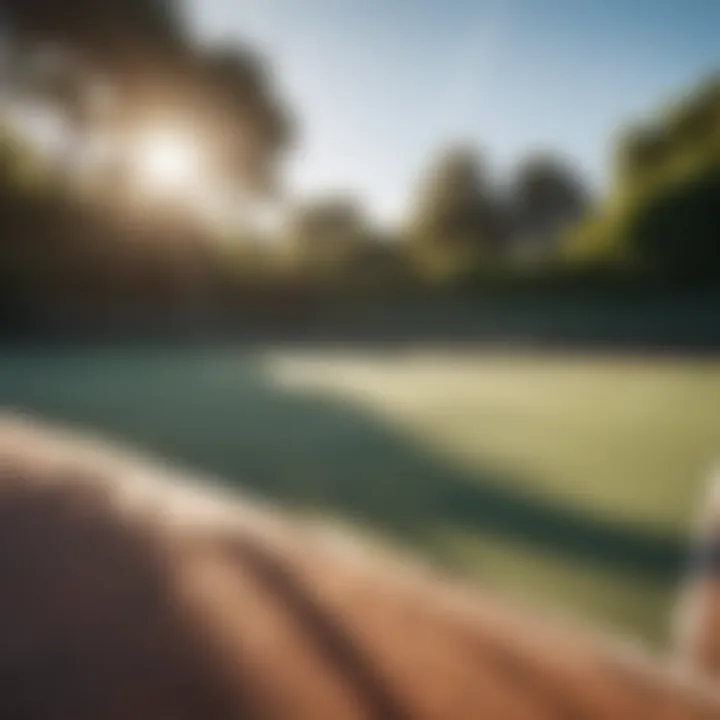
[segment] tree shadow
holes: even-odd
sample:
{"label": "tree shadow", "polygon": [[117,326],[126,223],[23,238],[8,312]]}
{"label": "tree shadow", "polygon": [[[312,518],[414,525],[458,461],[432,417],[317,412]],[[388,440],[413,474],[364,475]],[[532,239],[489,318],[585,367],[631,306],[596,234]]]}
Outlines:
{"label": "tree shadow", "polygon": [[161,352],[130,350],[6,355],[0,362],[0,404],[124,439],[169,459],[216,475],[225,481],[286,505],[334,513],[367,524],[402,542],[432,552],[432,530],[451,526],[474,533],[491,534],[522,542],[561,557],[663,583],[675,582],[683,560],[683,544],[677,539],[628,524],[604,520],[541,495],[518,489],[530,487],[489,467],[459,468],[424,448],[391,425],[341,398],[279,387],[259,357],[237,352]]}

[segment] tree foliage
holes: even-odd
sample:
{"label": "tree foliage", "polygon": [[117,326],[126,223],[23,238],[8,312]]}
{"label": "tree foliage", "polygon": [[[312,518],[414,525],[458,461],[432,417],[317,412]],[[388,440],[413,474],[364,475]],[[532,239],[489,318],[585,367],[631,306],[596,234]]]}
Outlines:
{"label": "tree foliage", "polygon": [[577,172],[552,154],[531,155],[523,160],[515,171],[510,200],[513,229],[513,244],[516,251],[532,257],[552,257],[557,249],[563,232],[580,220],[588,210],[590,202],[590,193]]}
{"label": "tree foliage", "polygon": [[306,203],[295,208],[289,219],[286,234],[297,267],[303,274],[319,278],[326,278],[343,274],[356,261],[370,237],[369,225],[358,203],[351,199],[340,197],[330,197]]}
{"label": "tree foliage", "polygon": [[234,47],[211,50],[201,55],[197,92],[203,99],[196,105],[204,115],[204,124],[208,129],[207,136],[214,138],[215,158],[219,171],[230,177],[242,178],[251,190],[262,193],[275,191],[277,182],[277,161],[282,151],[287,149],[293,135],[293,122],[287,109],[272,90],[272,80],[262,59],[246,49]]}
{"label": "tree foliage", "polygon": [[636,275],[661,279],[666,282],[695,279],[714,282],[720,279],[720,129],[720,85],[716,78],[700,86],[668,110],[659,112],[657,121],[630,130],[621,138],[616,155],[616,171],[612,190],[601,212],[584,226],[571,241],[570,251],[573,256],[612,264]]}
{"label": "tree foliage", "polygon": [[186,35],[176,0],[124,0],[120,2],[108,2],[96,0],[5,0],[3,7],[3,18],[13,36],[22,44],[48,43],[73,49],[97,64],[108,64],[114,66],[152,48],[156,52],[166,52],[185,43]]}
{"label": "tree foliage", "polygon": [[445,280],[472,273],[483,261],[496,257],[501,250],[504,238],[502,209],[495,197],[481,157],[473,148],[457,147],[446,151],[436,160],[423,180],[410,219],[410,233],[416,259],[421,270]]}
{"label": "tree foliage", "polygon": [[110,3],[100,0],[9,0],[4,19],[26,57],[36,57],[37,48],[56,47],[73,60],[75,72],[63,75],[63,94],[57,93],[59,79],[54,71],[53,92],[67,101],[64,107],[85,120],[82,85],[95,79],[104,82],[115,97],[114,131],[129,139],[145,124],[159,121],[176,122],[200,129],[216,172],[248,193],[266,192],[276,185],[278,155],[286,148],[293,130],[289,115],[274,93],[273,83],[262,58],[242,47],[214,48],[192,42],[176,0],[128,0]]}

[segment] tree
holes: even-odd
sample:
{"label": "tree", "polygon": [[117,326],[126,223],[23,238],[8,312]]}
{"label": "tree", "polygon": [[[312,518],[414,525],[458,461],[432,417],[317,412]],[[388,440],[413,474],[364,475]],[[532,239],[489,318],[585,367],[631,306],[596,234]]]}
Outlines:
{"label": "tree", "polygon": [[640,126],[627,131],[619,142],[616,150],[615,167],[615,178],[619,186],[627,190],[641,188],[650,180],[651,181],[666,164],[669,150],[667,139],[657,128]]}
{"label": "tree", "polygon": [[158,85],[157,76],[161,69],[176,66],[179,58],[188,52],[185,31],[176,0],[127,0],[107,3],[100,0],[74,0],[70,3],[59,0],[5,0],[2,20],[12,48],[12,71],[14,75],[16,97],[33,97],[52,104],[67,120],[73,148],[77,147],[95,119],[91,117],[93,93],[101,83],[116,97],[116,108],[138,112],[141,86]]}
{"label": "tree", "polygon": [[641,265],[642,272],[663,278],[687,281],[712,279],[717,286],[720,277],[720,163],[715,168],[697,175],[678,186],[669,186],[634,211],[628,226],[626,242],[631,245],[633,255]]}
{"label": "tree", "polygon": [[720,254],[717,240],[720,234],[720,84],[717,78],[712,78],[684,94],[682,102],[660,109],[655,119],[626,132],[621,138],[617,155],[617,170],[611,194],[595,217],[583,226],[568,249],[573,256],[586,258],[640,278],[652,278],[670,283],[696,281],[715,283],[720,275]]}
{"label": "tree", "polygon": [[720,75],[715,74],[684,95],[681,101],[663,109],[655,122],[630,128],[621,135],[616,151],[616,180],[623,190],[640,191],[662,186],[685,173],[689,166],[702,164],[720,148]]}
{"label": "tree", "polygon": [[331,197],[322,199],[297,207],[289,219],[286,238],[296,262],[296,266],[306,275],[317,278],[326,278],[340,275],[352,265],[367,242],[369,234],[368,224],[360,207],[355,201],[341,197]]}
{"label": "tree", "polygon": [[666,123],[668,136],[672,139],[674,147],[678,150],[701,146],[707,148],[708,144],[716,143],[720,138],[720,72],[716,72],[698,85],[693,91],[684,95],[682,100],[672,111]]}
{"label": "tree", "polygon": [[[10,0],[6,12],[6,25],[29,57],[45,42],[61,48],[83,72],[74,74],[75,87],[64,95],[70,115],[87,122],[87,86],[99,79],[113,92],[115,111],[110,124],[119,148],[129,147],[145,126],[160,122],[178,122],[199,131],[217,178],[236,185],[249,194],[269,191],[276,183],[277,158],[291,136],[291,122],[285,109],[277,100],[264,61],[242,47],[210,49],[191,43],[176,0],[130,0],[108,3],[103,0]],[[123,168],[116,168],[115,177],[122,184]]]}
{"label": "tree", "polygon": [[176,3],[163,0],[72,0],[3,0],[4,24],[13,39],[16,59],[14,77],[27,95],[50,102],[74,125],[76,139],[87,140],[98,130],[91,101],[94,88],[101,87],[111,98],[101,132],[112,139],[112,158],[98,170],[91,203],[79,203],[66,178],[54,173],[52,188],[37,202],[43,213],[19,202],[14,187],[0,213],[7,226],[6,207],[19,217],[2,250],[18,248],[22,257],[31,256],[25,286],[43,288],[42,298],[50,298],[50,284],[68,286],[68,294],[78,301],[83,287],[120,305],[141,294],[132,287],[163,285],[147,278],[163,276],[182,291],[190,293],[190,275],[209,276],[221,251],[206,237],[215,230],[188,222],[192,213],[183,214],[179,202],[167,213],[168,205],[121,202],[135,183],[139,150],[167,130],[188,129],[190,142],[197,139],[202,173],[216,187],[220,182],[253,196],[272,187],[279,155],[290,134],[290,121],[275,94],[264,60],[242,48],[214,49],[190,41]]}
{"label": "tree", "polygon": [[502,212],[491,190],[478,154],[473,148],[457,147],[444,152],[431,168],[421,185],[416,207],[411,216],[411,238],[413,242],[415,258],[421,269],[445,278],[451,278],[470,273],[483,259],[494,258],[501,253],[504,240],[504,226]]}
{"label": "tree", "polygon": [[202,56],[199,77],[197,83],[199,122],[206,127],[208,140],[212,140],[212,153],[217,174],[222,177],[237,179],[247,192],[263,194],[274,191],[277,185],[277,162],[282,150],[287,148],[293,134],[293,126],[289,113],[274,94],[271,77],[262,58],[242,47],[213,49]]}
{"label": "tree", "polygon": [[70,3],[63,0],[5,0],[3,8],[3,20],[17,43],[24,47],[41,44],[57,45],[78,53],[97,66],[106,65],[118,68],[122,61],[149,51],[159,54],[166,54],[170,48],[176,49],[186,44],[186,35],[177,0],[124,0],[120,2],[106,2],[102,0],[74,0]]}
{"label": "tree", "polygon": [[516,171],[511,193],[511,203],[513,219],[513,251],[534,258],[546,258],[557,252],[563,231],[579,221],[587,211],[589,204],[589,193],[579,175],[561,160],[550,155],[536,155],[525,159]]}

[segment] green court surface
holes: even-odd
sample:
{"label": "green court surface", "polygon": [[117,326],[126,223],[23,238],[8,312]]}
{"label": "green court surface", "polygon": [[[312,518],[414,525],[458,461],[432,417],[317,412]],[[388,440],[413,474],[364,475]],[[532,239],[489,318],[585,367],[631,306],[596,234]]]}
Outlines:
{"label": "green court surface", "polygon": [[86,428],[138,445],[178,464],[200,469],[301,512],[331,517],[436,561],[451,571],[470,575],[530,602],[570,611],[591,620],[660,641],[665,636],[679,568],[683,562],[690,521],[707,488],[713,465],[720,455],[720,361],[495,353],[477,351],[335,352],[196,350],[91,349],[56,351],[6,351],[0,359],[0,400],[1,406]]}

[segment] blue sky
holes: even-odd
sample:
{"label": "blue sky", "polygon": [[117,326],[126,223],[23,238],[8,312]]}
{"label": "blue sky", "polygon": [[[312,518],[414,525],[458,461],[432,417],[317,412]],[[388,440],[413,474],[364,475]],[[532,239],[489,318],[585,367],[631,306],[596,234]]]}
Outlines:
{"label": "blue sky", "polygon": [[455,140],[472,140],[484,149],[499,174],[507,172],[518,157],[535,148],[555,148],[570,158],[597,184],[603,181],[611,135],[624,120],[638,118],[720,65],[720,0],[189,0],[201,35],[222,40],[242,39],[261,49],[271,59],[277,79],[300,121],[301,138],[289,166],[289,186],[302,196],[340,190],[358,193],[377,217],[392,219],[401,216],[420,173],[440,147]]}

